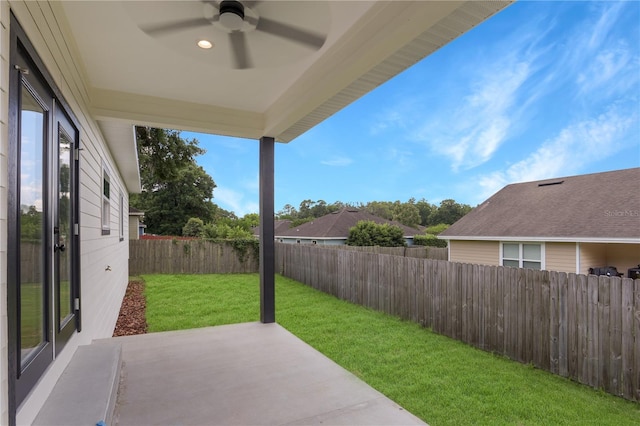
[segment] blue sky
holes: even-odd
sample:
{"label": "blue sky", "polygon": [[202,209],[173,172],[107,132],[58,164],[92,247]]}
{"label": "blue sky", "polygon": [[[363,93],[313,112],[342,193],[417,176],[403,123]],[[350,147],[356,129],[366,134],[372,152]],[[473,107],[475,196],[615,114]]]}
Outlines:
{"label": "blue sky", "polygon": [[[304,199],[348,202],[391,201],[423,198],[434,204],[448,198],[475,206],[509,183],[630,168],[640,166],[640,2],[519,1],[368,94],[288,144],[276,144],[275,211],[289,203],[297,208]],[[183,132],[182,137],[195,137],[208,152],[197,160],[215,180],[214,203],[239,215],[258,212],[258,141]]]}

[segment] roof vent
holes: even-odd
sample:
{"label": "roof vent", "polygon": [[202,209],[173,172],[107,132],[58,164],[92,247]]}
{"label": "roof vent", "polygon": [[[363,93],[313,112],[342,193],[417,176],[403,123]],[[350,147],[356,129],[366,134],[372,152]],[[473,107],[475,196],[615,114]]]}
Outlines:
{"label": "roof vent", "polygon": [[561,181],[557,181],[541,183],[538,184],[538,187],[551,186],[555,185],[559,185],[563,183],[565,181],[563,180]]}

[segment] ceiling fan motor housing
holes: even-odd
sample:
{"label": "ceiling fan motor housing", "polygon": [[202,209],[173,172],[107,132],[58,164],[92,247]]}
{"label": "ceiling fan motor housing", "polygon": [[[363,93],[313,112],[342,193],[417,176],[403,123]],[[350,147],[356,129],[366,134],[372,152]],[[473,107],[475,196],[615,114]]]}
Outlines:
{"label": "ceiling fan motor housing", "polygon": [[228,12],[233,13],[244,19],[244,7],[239,1],[235,0],[223,0],[219,6],[220,14],[223,14]]}
{"label": "ceiling fan motor housing", "polygon": [[220,3],[219,9],[220,17],[220,22],[222,25],[230,30],[240,30],[243,24],[245,15],[244,12],[244,6],[239,2],[235,0],[225,0]]}

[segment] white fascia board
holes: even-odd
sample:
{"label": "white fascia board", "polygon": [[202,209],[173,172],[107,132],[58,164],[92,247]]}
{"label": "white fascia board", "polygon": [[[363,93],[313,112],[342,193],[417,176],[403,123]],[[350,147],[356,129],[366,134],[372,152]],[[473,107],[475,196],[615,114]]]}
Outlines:
{"label": "white fascia board", "polygon": [[612,238],[580,237],[576,238],[564,237],[542,237],[520,236],[511,236],[507,237],[503,236],[438,236],[439,239],[448,240],[446,241],[453,240],[463,241],[467,240],[476,241],[499,241],[520,242],[524,241],[539,242],[543,242],[592,243],[610,243],[633,244],[640,244],[640,238]]}

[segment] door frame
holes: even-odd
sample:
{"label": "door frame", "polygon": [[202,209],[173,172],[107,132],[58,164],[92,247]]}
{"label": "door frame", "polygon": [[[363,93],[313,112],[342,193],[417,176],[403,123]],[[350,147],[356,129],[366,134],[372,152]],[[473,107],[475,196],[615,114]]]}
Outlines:
{"label": "door frame", "polygon": [[[54,247],[52,284],[53,298],[55,302],[52,313],[53,317],[52,327],[54,331],[55,341],[54,349],[57,356],[75,331],[81,331],[80,314],[79,260],[79,134],[79,130],[64,109],[58,106],[54,99],[54,107],[52,137],[53,154],[51,158],[54,164],[51,176],[58,174],[51,183],[50,187],[53,191],[52,204],[58,203],[58,190],[53,186],[59,187],[59,172],[60,168],[59,159],[60,138],[59,129],[62,128],[71,140],[69,188],[70,192],[69,203],[71,228],[69,232],[68,240],[66,249],[70,251],[69,273],[70,291],[70,297],[74,304],[70,309],[70,314],[74,317],[61,327],[59,323],[60,315],[60,305],[61,301],[58,297],[60,293],[60,260]],[[58,207],[52,206],[54,227],[61,222],[59,204]],[[54,229],[52,242],[56,244],[56,233]]]}
{"label": "door frame", "polygon": [[[8,413],[10,426],[15,424],[17,409],[37,383],[73,332],[81,330],[80,302],[74,306],[75,322],[66,340],[62,335],[59,347],[55,347],[57,330],[56,316],[57,312],[53,303],[55,290],[53,271],[53,232],[51,228],[53,221],[51,203],[54,190],[51,185],[58,180],[53,178],[53,169],[52,152],[58,143],[57,134],[57,114],[63,113],[75,131],[75,137],[73,153],[73,166],[75,177],[71,189],[73,193],[72,207],[74,226],[72,236],[73,252],[70,275],[72,280],[71,290],[76,298],[80,299],[80,233],[79,210],[79,173],[80,125],[68,104],[13,13],[11,11],[9,45],[10,49],[8,70],[9,76],[8,135],[9,139],[8,156],[8,176],[7,290],[8,342]],[[43,229],[44,258],[46,275],[45,296],[46,304],[44,312],[48,321],[46,331],[52,353],[48,359],[41,357],[42,365],[34,365],[34,378],[25,373],[24,382],[18,383],[21,377],[19,330],[20,325],[19,256],[17,249],[20,243],[17,226],[19,222],[19,171],[21,95],[24,70],[18,66],[20,56],[29,62],[29,79],[37,81],[51,99],[52,108],[48,113],[45,139],[46,143],[43,149],[43,179],[45,191],[43,195],[43,219],[45,223]]]}

